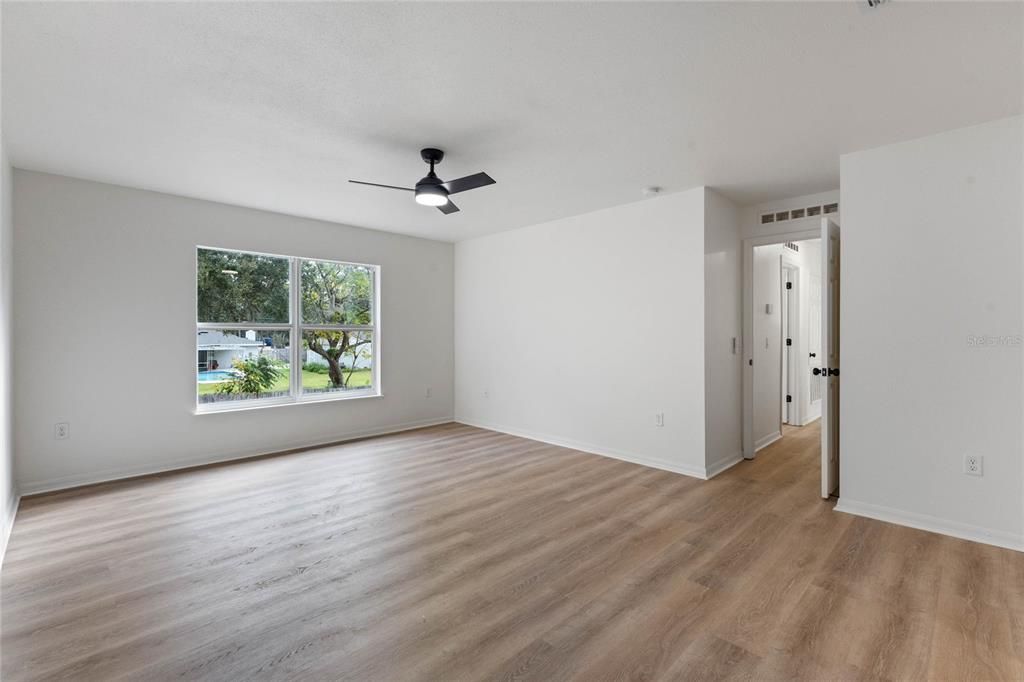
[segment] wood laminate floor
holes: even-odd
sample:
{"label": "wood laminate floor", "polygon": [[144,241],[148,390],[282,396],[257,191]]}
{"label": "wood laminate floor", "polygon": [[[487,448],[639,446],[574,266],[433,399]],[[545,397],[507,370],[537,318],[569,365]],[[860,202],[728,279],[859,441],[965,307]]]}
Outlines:
{"label": "wood laminate floor", "polygon": [[492,432],[453,424],[294,454],[98,486],[23,501],[2,572],[2,678],[6,680],[400,680],[807,679],[1024,679],[1024,554],[837,513],[819,497],[818,427],[788,430],[782,440],[709,482]]}

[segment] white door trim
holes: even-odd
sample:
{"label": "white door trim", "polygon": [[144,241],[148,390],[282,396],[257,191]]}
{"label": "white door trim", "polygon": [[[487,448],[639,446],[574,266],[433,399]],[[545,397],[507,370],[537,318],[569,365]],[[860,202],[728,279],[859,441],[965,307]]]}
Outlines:
{"label": "white door trim", "polygon": [[[794,258],[783,249],[781,260],[781,273],[788,273],[789,281],[793,284],[791,291],[785,288],[786,281],[780,277],[781,294],[786,300],[785,304],[780,306],[780,310],[786,310],[781,327],[782,337],[779,349],[786,359],[779,364],[782,371],[782,383],[791,397],[790,405],[782,404],[783,413],[788,417],[788,423],[784,418],[782,422],[790,425],[803,426],[805,418],[803,408],[802,373],[801,366],[805,364],[801,320],[802,311],[800,306],[801,268]],[[786,338],[792,339],[792,345],[787,347],[784,342]]]}

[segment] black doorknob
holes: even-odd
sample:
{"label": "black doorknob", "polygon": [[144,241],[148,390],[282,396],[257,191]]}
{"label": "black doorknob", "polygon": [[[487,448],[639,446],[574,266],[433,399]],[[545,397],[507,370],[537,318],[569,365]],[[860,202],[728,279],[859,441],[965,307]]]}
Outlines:
{"label": "black doorknob", "polygon": [[837,368],[829,368],[828,371],[828,375],[831,376],[839,376],[839,369]]}
{"label": "black doorknob", "polygon": [[822,374],[823,374],[822,369],[820,368],[815,367],[812,371],[813,375],[818,376]]}

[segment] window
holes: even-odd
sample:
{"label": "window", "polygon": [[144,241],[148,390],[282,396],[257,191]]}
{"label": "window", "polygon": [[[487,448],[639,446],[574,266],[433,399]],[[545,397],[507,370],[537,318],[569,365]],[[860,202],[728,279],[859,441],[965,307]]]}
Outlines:
{"label": "window", "polygon": [[196,378],[197,404],[202,411],[238,407],[378,394],[379,374],[375,354],[377,344],[377,294],[379,271],[377,266],[201,248],[197,248],[197,353]]}

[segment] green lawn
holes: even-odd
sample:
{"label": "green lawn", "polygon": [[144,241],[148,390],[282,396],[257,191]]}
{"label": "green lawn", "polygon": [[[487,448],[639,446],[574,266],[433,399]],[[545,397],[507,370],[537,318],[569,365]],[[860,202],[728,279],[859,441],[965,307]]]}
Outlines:
{"label": "green lawn", "polygon": [[[304,388],[317,389],[327,388],[329,384],[329,375],[302,370],[302,384]],[[348,383],[349,388],[358,388],[371,386],[372,376],[370,369],[361,369],[354,371]],[[285,374],[278,379],[270,390],[271,392],[288,391],[289,387],[289,375]],[[199,395],[216,393],[220,383],[196,383]]]}

